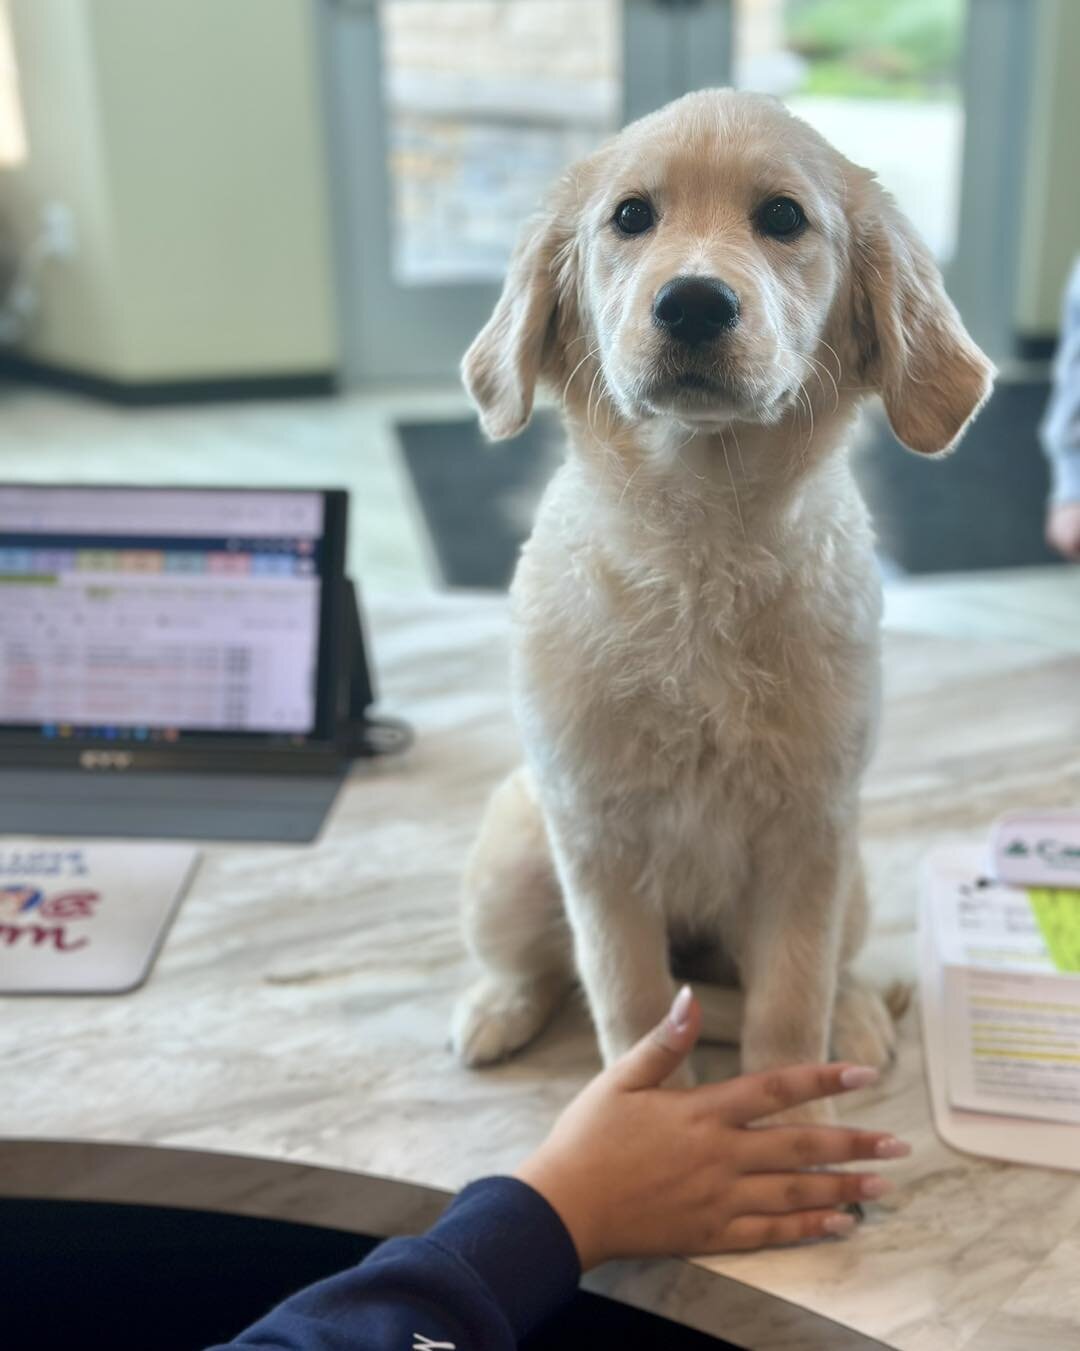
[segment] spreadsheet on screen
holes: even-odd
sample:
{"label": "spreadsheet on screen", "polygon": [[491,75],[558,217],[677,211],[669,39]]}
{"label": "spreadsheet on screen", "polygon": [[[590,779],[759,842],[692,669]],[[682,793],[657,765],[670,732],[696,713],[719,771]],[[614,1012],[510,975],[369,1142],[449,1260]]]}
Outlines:
{"label": "spreadsheet on screen", "polygon": [[40,727],[44,736],[76,735],[85,730],[140,738],[196,732],[309,734],[315,725],[325,503],[321,492],[215,490],[0,487],[0,725]]}

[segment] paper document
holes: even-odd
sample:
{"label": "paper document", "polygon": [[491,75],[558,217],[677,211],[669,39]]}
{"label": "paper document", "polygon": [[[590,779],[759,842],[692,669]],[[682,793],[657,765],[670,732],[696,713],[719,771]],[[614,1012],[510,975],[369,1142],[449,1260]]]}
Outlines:
{"label": "paper document", "polygon": [[1080,891],[1015,888],[978,874],[972,867],[970,850],[940,852],[930,860],[925,877],[937,959],[940,963],[945,1033],[945,1075],[949,1101],[956,1108],[1059,1122],[1080,1122]]}

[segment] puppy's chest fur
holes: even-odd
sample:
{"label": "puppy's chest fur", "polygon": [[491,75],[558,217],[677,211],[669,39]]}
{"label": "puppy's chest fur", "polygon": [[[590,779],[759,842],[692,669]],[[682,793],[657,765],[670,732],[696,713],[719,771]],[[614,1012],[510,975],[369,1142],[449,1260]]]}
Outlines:
{"label": "puppy's chest fur", "polygon": [[850,778],[861,769],[873,715],[876,648],[876,584],[844,573],[864,568],[863,558],[841,558],[835,541],[817,541],[807,557],[782,560],[769,550],[740,540],[739,550],[690,541],[662,562],[650,558],[615,563],[600,550],[584,549],[556,572],[542,528],[526,551],[515,588],[518,635],[515,684],[530,758],[589,792],[624,799],[642,794],[691,799],[699,809],[702,797],[752,799],[768,810],[790,795]]}

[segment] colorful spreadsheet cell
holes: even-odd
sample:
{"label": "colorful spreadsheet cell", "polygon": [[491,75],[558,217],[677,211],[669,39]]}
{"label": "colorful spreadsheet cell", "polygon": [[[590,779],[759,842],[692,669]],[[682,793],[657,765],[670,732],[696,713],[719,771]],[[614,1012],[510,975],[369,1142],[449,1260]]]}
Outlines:
{"label": "colorful spreadsheet cell", "polygon": [[75,560],[74,551],[66,550],[35,550],[36,560],[36,566],[35,571],[45,574],[62,574],[74,570]]}
{"label": "colorful spreadsheet cell", "polygon": [[32,551],[24,549],[13,549],[5,551],[3,556],[4,560],[0,570],[6,573],[18,575],[31,573],[35,571]]}

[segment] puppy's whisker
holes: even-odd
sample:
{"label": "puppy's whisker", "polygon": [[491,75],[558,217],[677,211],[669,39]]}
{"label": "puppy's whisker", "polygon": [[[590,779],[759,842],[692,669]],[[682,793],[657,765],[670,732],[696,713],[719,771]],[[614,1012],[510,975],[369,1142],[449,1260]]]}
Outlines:
{"label": "puppy's whisker", "polygon": [[588,429],[592,432],[594,436],[599,436],[593,421],[593,396],[598,379],[602,376],[602,367],[598,364],[597,368],[591,380],[588,394],[586,412],[586,424]]}
{"label": "puppy's whisker", "polygon": [[809,423],[809,430],[806,440],[800,449],[800,465],[805,468],[807,452],[814,438],[814,415],[812,403],[804,383],[800,382],[799,389],[805,400]]}
{"label": "puppy's whisker", "polygon": [[732,472],[725,439],[722,431],[720,437],[721,446],[728,475],[731,485],[741,532],[745,543],[747,535],[737,488]]}
{"label": "puppy's whisker", "polygon": [[842,378],[843,372],[843,366],[838,354],[834,348],[823,338],[819,340],[821,345],[827,350],[836,361],[837,366],[837,370],[835,378],[837,382]]}
{"label": "puppy's whisker", "polygon": [[680,453],[676,453],[675,457],[688,476],[694,479],[699,483],[705,486],[704,491],[708,491],[708,480],[706,476],[695,471],[685,460]]}
{"label": "puppy's whisker", "polygon": [[839,408],[839,388],[829,369],[821,362],[807,355],[785,347],[779,347],[779,351],[783,355],[794,358],[810,367],[818,381],[824,395],[825,387],[820,372],[824,370],[832,385],[834,394],[834,412]]}
{"label": "puppy's whisker", "polygon": [[740,466],[740,470],[744,483],[746,479],[746,471],[741,450],[741,446],[736,432],[733,425],[731,430]]}
{"label": "puppy's whisker", "polygon": [[[688,429],[688,435],[675,449],[675,453],[678,458],[680,452],[699,434],[697,428],[690,426]],[[705,476],[695,473],[694,476],[704,481]],[[680,456],[680,462],[685,463]]]}
{"label": "puppy's whisker", "polygon": [[638,474],[645,465],[646,461],[643,457],[636,467],[626,479],[619,497],[617,506],[621,506]]}
{"label": "puppy's whisker", "polygon": [[839,390],[836,381],[831,372],[825,364],[812,357],[796,353],[803,360],[810,364],[824,394],[825,388],[819,372],[823,370],[829,379],[833,389],[834,399],[834,412],[839,407]]}
{"label": "puppy's whisker", "polygon": [[[795,416],[795,424],[793,428],[793,437],[797,437],[799,429],[799,423],[805,408],[807,408],[805,387],[801,381],[796,386],[793,393]],[[805,466],[806,448],[809,440],[796,445],[798,460],[798,469],[801,474]]]}
{"label": "puppy's whisker", "polygon": [[[829,379],[833,389],[834,401],[833,411],[836,412],[839,407],[839,387],[836,379],[832,374],[831,370],[823,363],[812,357],[805,358],[813,364],[815,371],[819,368],[824,370]],[[818,378],[820,384],[820,375]]]}
{"label": "puppy's whisker", "polygon": [[592,357],[598,353],[600,348],[598,343],[597,346],[586,352],[585,356],[580,360],[571,372],[565,383],[562,392],[561,399],[564,403],[569,389],[574,378],[583,365]]}

